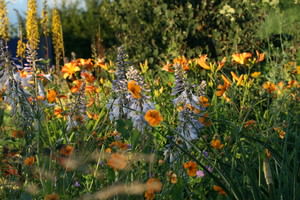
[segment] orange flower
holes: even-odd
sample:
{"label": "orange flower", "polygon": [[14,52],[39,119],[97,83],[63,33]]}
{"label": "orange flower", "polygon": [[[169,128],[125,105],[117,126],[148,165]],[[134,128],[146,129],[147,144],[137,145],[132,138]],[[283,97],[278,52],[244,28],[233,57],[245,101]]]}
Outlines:
{"label": "orange flower", "polygon": [[35,162],[35,157],[33,156],[29,156],[31,157],[28,157],[23,161],[24,165],[29,166],[33,165]]}
{"label": "orange flower", "polygon": [[220,83],[217,87],[218,90],[216,92],[216,96],[223,96],[227,89],[230,87],[231,83],[224,75],[221,75],[222,79],[224,80],[224,84],[222,86]]}
{"label": "orange flower", "polygon": [[256,78],[260,76],[261,74],[261,72],[253,72],[252,74],[251,72],[251,77]]}
{"label": "orange flower", "polygon": [[196,176],[197,169],[197,165],[196,162],[192,161],[187,161],[189,162],[184,163],[183,166],[187,171],[188,175],[191,176]]}
{"label": "orange flower", "polygon": [[58,118],[62,118],[63,117],[61,113],[64,111],[60,108],[55,108],[54,111],[54,115]]}
{"label": "orange flower", "polygon": [[4,176],[13,175],[19,175],[18,172],[18,170],[14,168],[10,165],[6,165],[4,168]]}
{"label": "orange flower", "polygon": [[162,70],[169,72],[174,72],[174,69],[172,67],[173,65],[169,63],[165,64],[162,68]]}
{"label": "orange flower", "polygon": [[47,93],[47,98],[49,103],[52,103],[56,101],[57,94],[55,90],[51,89],[49,89]]}
{"label": "orange flower", "polygon": [[94,65],[92,61],[92,59],[87,59],[77,58],[79,59],[75,60],[77,66],[78,65],[80,67],[82,67],[86,69],[87,70],[92,70],[92,69]]}
{"label": "orange flower", "polygon": [[270,82],[266,82],[261,86],[266,90],[267,90],[268,93],[271,93],[275,91],[276,90],[275,85],[274,83]]}
{"label": "orange flower", "polygon": [[211,146],[214,148],[219,150],[223,148],[224,147],[224,143],[223,145],[219,139],[213,139],[211,142]]}
{"label": "orange flower", "polygon": [[113,142],[108,146],[112,147],[116,147],[123,150],[127,150],[129,147],[129,145],[125,143],[119,141],[115,141]]}
{"label": "orange flower", "polygon": [[219,62],[218,61],[218,66],[216,71],[217,71],[221,70],[224,66],[226,62],[226,57],[222,57],[224,58]]}
{"label": "orange flower", "polygon": [[210,105],[209,102],[208,98],[204,96],[200,96],[199,99],[199,103],[200,103],[202,107],[208,107]]}
{"label": "orange flower", "polygon": [[244,128],[247,128],[248,127],[256,124],[256,121],[254,120],[248,120],[246,123],[245,121]]}
{"label": "orange flower", "polygon": [[72,78],[74,74],[78,71],[80,71],[80,68],[74,63],[70,62],[72,63],[68,63],[64,65],[61,71],[63,74],[64,72],[63,76],[65,79],[69,77],[70,78]]}
{"label": "orange flower", "polygon": [[205,55],[200,56],[200,58],[196,59],[197,64],[202,67],[202,68],[207,70],[211,70],[211,66],[206,63],[207,57],[206,53]]}
{"label": "orange flower", "polygon": [[261,62],[265,59],[265,54],[264,53],[260,53],[256,50],[257,59],[255,61],[256,63]]}
{"label": "orange flower", "polygon": [[208,113],[205,113],[203,116],[199,117],[198,121],[202,124],[207,127],[212,125],[212,123],[208,118]]}
{"label": "orange flower", "polygon": [[146,191],[144,195],[145,199],[148,200],[154,200],[155,196],[154,192],[148,191]]}
{"label": "orange flower", "polygon": [[167,175],[168,175],[169,179],[169,180],[172,184],[176,184],[178,182],[177,175],[173,172],[170,171]]}
{"label": "orange flower", "polygon": [[163,117],[161,116],[159,111],[155,110],[148,110],[144,116],[144,118],[148,123],[151,126],[157,126],[163,121]]}
{"label": "orange flower", "polygon": [[183,70],[187,71],[188,70],[189,70],[188,60],[183,56],[179,57],[181,56],[178,57],[173,60],[174,65],[175,64],[180,64]]}
{"label": "orange flower", "polygon": [[226,195],[227,194],[222,187],[215,185],[214,184],[213,189],[214,191],[218,192],[219,195]]}
{"label": "orange flower", "polygon": [[126,156],[122,154],[118,153],[112,153],[110,157],[108,161],[107,160],[107,165],[114,169],[120,170],[125,169],[128,164],[128,160]]}
{"label": "orange flower", "polygon": [[81,78],[82,76],[87,82],[92,83],[95,81],[95,77],[90,73],[86,72],[82,72],[81,74]]}
{"label": "orange flower", "polygon": [[130,93],[131,93],[133,98],[137,99],[141,98],[141,93],[140,95],[141,91],[141,88],[136,81],[132,80],[128,82],[128,89]]}
{"label": "orange flower", "polygon": [[162,184],[159,179],[155,178],[149,178],[146,183],[146,185],[147,191],[156,192],[160,192],[162,187]]}
{"label": "orange flower", "polygon": [[60,150],[60,154],[64,156],[69,156],[73,153],[74,147],[70,145],[64,145]]}
{"label": "orange flower", "polygon": [[77,80],[73,81],[74,86],[70,89],[72,93],[75,93],[79,91],[83,83],[84,82],[80,80]]}
{"label": "orange flower", "polygon": [[281,139],[285,139],[284,138],[286,134],[287,133],[280,128],[273,128],[278,134]]}
{"label": "orange flower", "polygon": [[12,137],[16,138],[20,138],[24,137],[25,134],[24,131],[20,130],[14,130],[13,132],[12,130],[12,135],[11,133]]}
{"label": "orange flower", "polygon": [[253,56],[252,55],[251,53],[237,53],[232,55],[232,59],[233,61],[242,65],[246,64],[247,63],[249,58]]}
{"label": "orange flower", "polygon": [[59,200],[60,198],[58,197],[60,196],[54,193],[50,194],[49,194],[44,197],[44,200]]}

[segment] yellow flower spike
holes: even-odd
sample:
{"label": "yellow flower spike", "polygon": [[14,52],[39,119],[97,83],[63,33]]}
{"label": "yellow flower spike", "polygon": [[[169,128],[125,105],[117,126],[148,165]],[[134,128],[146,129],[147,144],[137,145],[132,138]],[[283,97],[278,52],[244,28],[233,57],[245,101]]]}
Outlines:
{"label": "yellow flower spike", "polygon": [[37,16],[37,5],[36,0],[28,0],[27,7],[26,26],[26,32],[28,43],[31,49],[35,50],[38,49],[39,41],[39,34]]}
{"label": "yellow flower spike", "polygon": [[6,5],[5,0],[0,0],[0,23],[1,21],[0,26],[0,38],[1,38],[7,41],[9,40],[9,18],[8,20]]}
{"label": "yellow flower spike", "polygon": [[261,72],[253,72],[252,74],[251,72],[251,77],[254,78],[258,78],[261,74]]}

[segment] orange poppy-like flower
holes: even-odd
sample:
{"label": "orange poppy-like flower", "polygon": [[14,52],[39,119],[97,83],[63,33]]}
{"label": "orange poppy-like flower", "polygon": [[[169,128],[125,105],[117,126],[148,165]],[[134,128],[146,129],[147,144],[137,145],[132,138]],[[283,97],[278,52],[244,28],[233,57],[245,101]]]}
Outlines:
{"label": "orange poppy-like flower", "polygon": [[196,176],[197,168],[198,168],[196,162],[192,161],[189,161],[185,163],[184,162],[183,166],[187,171],[188,175],[194,177],[192,176]]}
{"label": "orange poppy-like flower", "polygon": [[206,63],[207,57],[206,53],[205,55],[200,56],[198,59],[196,59],[197,64],[204,69],[209,70],[211,70],[211,66]]}
{"label": "orange poppy-like flower", "polygon": [[56,101],[57,94],[55,90],[51,89],[49,89],[47,93],[47,98],[49,103],[52,103]]}
{"label": "orange poppy-like flower", "polygon": [[211,146],[214,148],[219,150],[223,148],[224,147],[224,143],[223,145],[219,139],[213,139],[211,142]]}
{"label": "orange poppy-like flower", "polygon": [[86,72],[82,72],[81,75],[82,79],[83,77],[87,82],[92,83],[95,81],[95,77],[90,73]]}
{"label": "orange poppy-like flower", "polygon": [[25,132],[21,130],[14,130],[13,132],[12,130],[12,135],[11,133],[12,137],[17,138],[23,138],[25,134]]}
{"label": "orange poppy-like flower", "polygon": [[275,84],[271,82],[267,82],[263,83],[262,87],[266,90],[267,90],[268,93],[273,93],[276,89]]}
{"label": "orange poppy-like flower", "polygon": [[49,194],[44,197],[44,200],[59,200],[60,198],[58,197],[60,196],[54,193],[50,194]]}
{"label": "orange poppy-like flower", "polygon": [[174,72],[174,69],[172,68],[173,64],[168,63],[166,64],[162,67],[162,70],[169,72]]}
{"label": "orange poppy-like flower", "polygon": [[200,96],[199,99],[199,103],[200,103],[202,107],[208,107],[210,105],[209,102],[208,98],[204,96]]}
{"label": "orange poppy-like flower", "polygon": [[190,69],[188,64],[188,60],[183,56],[180,56],[176,58],[173,60],[174,65],[175,64],[180,64],[182,68],[182,69],[186,71]]}
{"label": "orange poppy-like flower", "polygon": [[248,61],[248,59],[252,57],[252,54],[250,53],[237,53],[232,55],[232,59],[233,61],[242,65],[246,64]]}
{"label": "orange poppy-like flower", "polygon": [[280,128],[278,126],[277,128],[273,128],[278,134],[278,135],[281,139],[285,139],[284,138],[286,134],[287,133]]}
{"label": "orange poppy-like flower", "polygon": [[126,168],[128,164],[128,160],[126,156],[122,154],[118,153],[112,153],[110,157],[107,162],[107,165],[114,169],[121,170],[125,169]]}
{"label": "orange poppy-like flower", "polygon": [[215,185],[214,184],[213,189],[214,191],[218,192],[219,195],[226,195],[227,194],[222,187]]}
{"label": "orange poppy-like flower", "polygon": [[254,120],[248,120],[246,123],[245,121],[244,128],[246,128],[256,124],[256,121]]}
{"label": "orange poppy-like flower", "polygon": [[128,90],[131,94],[133,98],[137,99],[141,98],[141,88],[136,81],[132,80],[128,82]]}
{"label": "orange poppy-like flower", "polygon": [[60,149],[59,153],[64,156],[69,156],[73,153],[74,149],[75,148],[71,145],[65,145]]}
{"label": "orange poppy-like flower", "polygon": [[252,74],[251,72],[251,77],[256,78],[258,78],[261,74],[261,72],[253,72]]}
{"label": "orange poppy-like flower", "polygon": [[224,80],[224,84],[223,85],[219,84],[217,87],[218,90],[216,92],[216,96],[223,96],[223,95],[230,86],[231,84],[228,79],[224,76],[222,76],[223,80]]}
{"label": "orange poppy-like flower", "polygon": [[148,110],[144,116],[144,118],[148,123],[151,126],[157,126],[163,121],[163,117],[161,115],[159,111],[155,110]]}
{"label": "orange poppy-like flower", "polygon": [[23,161],[24,165],[29,166],[33,165],[35,162],[35,157],[33,156],[29,156],[31,157],[28,157]]}
{"label": "orange poppy-like flower", "polygon": [[74,74],[78,71],[80,71],[80,69],[75,63],[71,62],[72,63],[68,63],[64,65],[61,71],[63,74],[64,72],[63,76],[65,79],[69,77],[70,78],[72,78]]}

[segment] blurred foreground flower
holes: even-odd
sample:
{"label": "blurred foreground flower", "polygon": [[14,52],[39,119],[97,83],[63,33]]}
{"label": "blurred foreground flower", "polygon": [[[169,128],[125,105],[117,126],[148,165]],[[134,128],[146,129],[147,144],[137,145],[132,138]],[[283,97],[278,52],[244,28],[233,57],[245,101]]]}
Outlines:
{"label": "blurred foreground flower", "polygon": [[151,126],[157,126],[163,121],[163,117],[161,115],[159,111],[155,110],[148,110],[145,115],[144,118],[148,123]]}
{"label": "blurred foreground flower", "polygon": [[128,161],[127,157],[123,154],[117,153],[112,153],[107,162],[107,165],[114,169],[121,170],[125,169],[128,165]]}

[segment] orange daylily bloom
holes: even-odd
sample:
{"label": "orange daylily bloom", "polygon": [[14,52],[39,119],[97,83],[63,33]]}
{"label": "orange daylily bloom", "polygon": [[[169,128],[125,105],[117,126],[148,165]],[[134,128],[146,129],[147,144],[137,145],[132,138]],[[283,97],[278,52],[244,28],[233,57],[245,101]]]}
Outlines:
{"label": "orange daylily bloom", "polygon": [[81,78],[82,76],[87,82],[92,83],[95,81],[95,77],[90,73],[86,72],[82,72],[81,74]]}
{"label": "orange daylily bloom", "polygon": [[219,195],[226,195],[227,194],[222,187],[215,185],[214,184],[213,189],[214,191],[218,192]]}
{"label": "orange daylily bloom", "polygon": [[103,69],[107,71],[108,69],[108,65],[105,64],[105,59],[104,58],[102,59],[98,59],[95,64],[95,66],[98,66]]}
{"label": "orange daylily bloom", "polygon": [[91,85],[87,85],[85,88],[85,92],[90,93],[94,93],[98,91],[98,88],[95,86]]}
{"label": "orange daylily bloom", "polygon": [[73,153],[74,149],[74,147],[70,145],[65,145],[60,149],[59,153],[64,156],[68,156],[67,157],[71,155]]}
{"label": "orange daylily bloom", "polygon": [[58,118],[62,118],[63,117],[61,113],[64,111],[60,108],[55,108],[54,111],[54,115]]}
{"label": "orange daylily bloom", "polygon": [[128,82],[128,86],[127,86],[129,91],[131,94],[133,98],[137,99],[141,98],[141,88],[136,81],[132,80]]}
{"label": "orange daylily bloom", "polygon": [[207,70],[211,70],[211,66],[206,63],[207,58],[207,54],[201,56],[199,56],[201,57],[196,60],[196,61],[198,65],[202,67],[202,68]]}
{"label": "orange daylily bloom", "polygon": [[107,162],[107,165],[114,169],[121,170],[125,169],[127,167],[128,163],[128,159],[125,155],[118,153],[112,153],[110,157]]}
{"label": "orange daylily bloom", "polygon": [[12,130],[12,135],[11,133],[12,137],[16,138],[20,138],[24,137],[25,133],[24,131],[20,130],[14,130],[13,132]]}
{"label": "orange daylily bloom", "polygon": [[256,124],[256,121],[254,120],[248,120],[246,123],[245,121],[244,128],[247,128],[248,127]]}
{"label": "orange daylily bloom", "polygon": [[192,161],[187,161],[189,162],[184,163],[183,166],[187,171],[188,175],[191,176],[196,176],[197,169],[197,165],[196,162]]}
{"label": "orange daylily bloom", "polygon": [[144,116],[144,118],[148,123],[151,126],[157,126],[163,121],[163,117],[161,115],[159,111],[155,110],[148,110]]}
{"label": "orange daylily bloom", "polygon": [[214,148],[219,150],[223,148],[224,147],[224,143],[223,145],[219,139],[213,139],[211,142],[211,146]]}
{"label": "orange daylily bloom", "polygon": [[188,60],[183,56],[179,57],[181,56],[178,57],[173,60],[174,65],[175,64],[180,64],[182,68],[182,69],[186,71],[190,69],[188,64]]}
{"label": "orange daylily bloom", "polygon": [[261,62],[265,59],[265,54],[264,53],[260,53],[256,50],[257,59],[255,61],[256,63]]}
{"label": "orange daylily bloom", "polygon": [[173,64],[168,63],[166,64],[162,67],[162,70],[169,72],[174,72],[174,69],[172,68]]}
{"label": "orange daylily bloom", "polygon": [[226,62],[227,58],[226,57],[222,57],[224,58],[219,62],[218,63],[217,70],[215,71],[217,71],[221,70],[224,66]]}
{"label": "orange daylily bloom", "polygon": [[275,85],[274,83],[270,82],[266,82],[261,86],[270,93],[274,92],[276,90]]}
{"label": "orange daylily bloom", "polygon": [[33,165],[35,162],[35,157],[33,156],[29,156],[31,157],[28,157],[23,161],[24,165],[29,166]]}
{"label": "orange daylily bloom", "polygon": [[95,102],[95,98],[90,98],[87,104],[86,105],[87,107],[91,107]]}
{"label": "orange daylily bloom", "polygon": [[251,72],[251,77],[256,78],[260,76],[261,74],[261,72],[253,72],[252,74]]}
{"label": "orange daylily bloom", "polygon": [[80,80],[76,80],[74,81],[73,82],[74,86],[70,89],[72,93],[75,93],[79,91],[80,90],[83,83],[84,82]]}
{"label": "orange daylily bloom", "polygon": [[52,103],[56,101],[57,94],[55,90],[51,89],[49,89],[47,93],[47,99],[49,103]]}
{"label": "orange daylily bloom", "polygon": [[253,56],[252,55],[251,53],[237,53],[232,55],[232,59],[233,61],[242,65],[246,64],[247,63],[249,58]]}
{"label": "orange daylily bloom", "polygon": [[119,141],[115,141],[113,142],[108,146],[112,147],[116,147],[122,150],[127,150],[129,148],[129,144],[124,143]]}
{"label": "orange daylily bloom", "polygon": [[92,70],[92,69],[94,65],[92,59],[87,59],[77,58],[79,59],[75,60],[76,64],[81,67],[82,67],[88,70]]}
{"label": "orange daylily bloom", "polygon": [[68,78],[72,78],[74,74],[78,71],[80,71],[80,68],[78,66],[71,62],[72,63],[68,63],[64,65],[61,71],[63,74],[64,72],[63,76],[65,79]]}
{"label": "orange daylily bloom", "polygon": [[203,116],[199,117],[198,121],[202,124],[207,127],[212,125],[212,123],[208,118],[208,113],[205,113]]}

